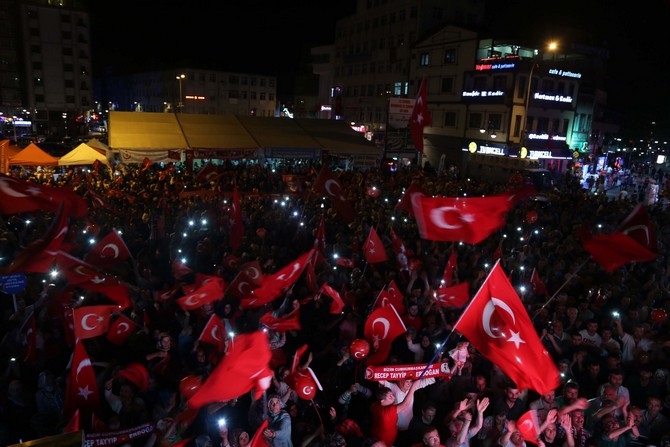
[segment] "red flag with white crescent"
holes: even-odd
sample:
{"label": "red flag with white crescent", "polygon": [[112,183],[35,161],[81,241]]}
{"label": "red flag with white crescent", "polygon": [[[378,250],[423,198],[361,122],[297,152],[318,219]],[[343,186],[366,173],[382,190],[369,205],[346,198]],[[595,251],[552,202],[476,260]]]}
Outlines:
{"label": "red flag with white crescent", "polygon": [[119,310],[119,306],[107,305],[95,305],[91,306],[82,306],[73,310],[74,330],[75,336],[79,339],[83,339],[90,338],[106,334],[109,328],[112,313]]}
{"label": "red flag with white crescent", "polygon": [[216,347],[217,351],[221,353],[225,351],[225,341],[228,336],[224,322],[218,315],[214,313],[210,317],[202,331],[198,339],[201,342],[210,344]]}
{"label": "red flag with white crescent", "polygon": [[124,314],[122,314],[111,323],[107,332],[107,339],[112,343],[120,347],[134,331],[137,326],[135,322]]}

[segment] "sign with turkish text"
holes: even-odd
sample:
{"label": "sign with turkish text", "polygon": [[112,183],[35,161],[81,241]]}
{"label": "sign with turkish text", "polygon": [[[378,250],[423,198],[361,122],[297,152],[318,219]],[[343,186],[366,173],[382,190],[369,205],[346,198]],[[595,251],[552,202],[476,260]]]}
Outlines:
{"label": "sign with turkish text", "polygon": [[427,364],[391,365],[367,366],[365,374],[365,379],[374,381],[389,380],[387,381],[402,380],[415,380],[419,378],[424,370],[423,378],[440,377],[451,377],[450,369],[446,361],[441,363],[434,363],[426,368]]}

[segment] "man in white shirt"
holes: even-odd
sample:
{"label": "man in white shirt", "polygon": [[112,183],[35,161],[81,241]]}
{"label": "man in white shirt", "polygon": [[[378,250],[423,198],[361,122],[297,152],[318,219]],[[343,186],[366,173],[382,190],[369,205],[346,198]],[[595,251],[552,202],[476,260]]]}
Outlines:
{"label": "man in white shirt", "polygon": [[[413,380],[399,380],[395,382],[390,382],[382,379],[379,384],[390,389],[394,395],[396,404],[402,403],[408,395]],[[398,412],[398,420],[397,425],[399,431],[404,431],[408,429],[411,420],[413,416],[413,408],[414,394],[412,394],[410,398],[412,400],[404,410]],[[428,386],[435,383],[435,378],[426,378],[419,380],[419,385],[417,386],[417,390]]]}

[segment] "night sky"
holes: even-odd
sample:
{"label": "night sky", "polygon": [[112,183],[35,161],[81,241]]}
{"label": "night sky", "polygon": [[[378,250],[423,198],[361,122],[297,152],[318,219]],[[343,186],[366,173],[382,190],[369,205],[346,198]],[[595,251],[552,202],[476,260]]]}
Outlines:
{"label": "night sky", "polygon": [[[356,0],[342,0],[335,2],[309,0],[277,1],[264,0],[235,2],[230,11],[220,11],[227,2],[213,1],[186,2],[171,0],[153,2],[154,8],[148,8],[145,3],[118,0],[113,3],[94,1],[91,7],[93,60],[95,74],[168,69],[183,66],[245,72],[278,76],[278,95],[291,94],[288,81],[312,46],[333,43],[336,20],[356,12]],[[670,4],[668,0],[633,2],[623,4],[592,0],[562,0],[558,2],[539,2],[535,0],[488,0],[486,28],[496,37],[525,38],[534,43],[552,40],[570,39],[608,48],[610,52],[608,88],[610,104],[627,117],[624,123],[627,127],[642,127],[653,120],[657,121],[657,133],[666,133],[670,138],[670,84],[670,59],[667,55],[667,33],[670,22]]]}

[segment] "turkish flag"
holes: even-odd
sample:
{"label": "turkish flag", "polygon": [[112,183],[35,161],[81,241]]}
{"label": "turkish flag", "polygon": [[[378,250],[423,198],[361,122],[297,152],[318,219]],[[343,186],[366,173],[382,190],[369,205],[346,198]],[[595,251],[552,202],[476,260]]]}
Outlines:
{"label": "turkish flag", "polygon": [[18,179],[4,174],[0,174],[0,214],[15,214],[33,211],[43,211],[57,212],[63,203],[65,215],[80,218],[85,217],[89,211],[85,200],[75,192],[63,187],[57,188]]}
{"label": "turkish flag", "polygon": [[313,247],[315,251],[313,256],[311,260],[311,264],[315,266],[319,265],[325,261],[325,256],[324,256],[326,244],[325,231],[325,220],[323,216],[322,216],[318,227],[316,233]]}
{"label": "turkish flag", "polygon": [[213,302],[219,300],[224,297],[223,281],[208,281],[191,293],[183,296],[177,299],[176,302],[182,309],[188,311],[198,309],[204,304]]}
{"label": "turkish flag", "polygon": [[651,261],[657,258],[658,254],[657,240],[654,226],[642,204],[638,204],[622,223],[617,231],[611,234],[591,235],[589,231],[583,228],[580,234],[584,247],[591,255],[606,271],[611,272],[624,265],[633,262],[642,262]]}
{"label": "turkish flag", "polygon": [[271,443],[263,434],[264,430],[268,427],[269,423],[269,419],[265,419],[261,424],[251,439],[249,443],[249,447],[271,447]]}
{"label": "turkish flag", "polygon": [[541,424],[536,409],[531,409],[525,413],[518,419],[516,424],[519,432],[524,440],[537,445],[540,434],[540,428]]}
{"label": "turkish flag", "polygon": [[110,205],[108,201],[96,192],[91,188],[87,187],[86,197],[89,199],[89,203],[96,209],[104,209],[111,210]]}
{"label": "turkish flag", "polygon": [[67,419],[72,416],[76,410],[85,411],[87,414],[98,410],[100,401],[95,372],[85,348],[80,339],[75,344],[73,355],[70,367],[70,376],[67,384],[64,411],[64,415]]}
{"label": "turkish flag", "polygon": [[438,241],[452,241],[476,244],[482,241],[504,225],[507,212],[514,203],[507,194],[488,197],[469,197],[447,198],[419,197],[414,203],[414,213],[421,238]]}
{"label": "turkish flag", "polygon": [[213,181],[215,181],[219,178],[221,174],[219,173],[218,168],[211,163],[209,163],[202,168],[201,168],[195,176],[194,180],[199,183],[204,183],[208,184]]}
{"label": "turkish flag", "polygon": [[368,238],[363,245],[363,249],[367,260],[371,264],[384,262],[388,260],[388,257],[385,248],[374,227],[371,227]]}
{"label": "turkish flag", "polygon": [[188,408],[199,408],[208,403],[226,401],[237,398],[254,389],[252,397],[256,400],[261,397],[264,391],[268,389],[271,383],[273,372],[269,365],[272,356],[267,335],[261,331],[237,335],[231,341],[228,352],[215,367],[212,372],[192,397],[188,401]]}
{"label": "turkish flag", "polygon": [[344,303],[338,292],[329,285],[327,283],[323,283],[319,289],[318,293],[325,294],[332,298],[331,305],[330,303],[329,313],[336,315],[342,313],[344,307]]}
{"label": "turkish flag", "polygon": [[225,289],[225,283],[222,277],[212,275],[208,275],[199,273],[195,273],[195,280],[193,284],[183,285],[182,290],[184,294],[189,294],[193,293],[204,285],[209,282],[215,282],[222,290]]}
{"label": "turkish flag", "polygon": [[149,169],[152,163],[151,159],[150,159],[147,157],[145,157],[142,162],[140,172],[144,172]]}
{"label": "turkish flag", "polygon": [[114,379],[122,378],[134,384],[141,392],[147,391],[149,387],[149,373],[145,365],[137,362],[132,362],[121,369],[115,374]]}
{"label": "turkish flag", "polygon": [[57,255],[57,263],[63,274],[70,283],[86,290],[98,292],[103,294],[116,303],[123,309],[130,307],[132,304],[128,291],[128,287],[120,282],[113,276],[100,272],[89,264],[64,252],[60,251]]}
{"label": "turkish flag", "polygon": [[241,270],[234,278],[230,283],[226,289],[226,292],[231,294],[235,297],[240,299],[250,295],[254,289],[258,288],[261,284],[257,284],[256,285],[257,281],[249,277],[247,273]]}
{"label": "turkish flag", "polygon": [[73,311],[74,331],[76,338],[81,339],[90,338],[106,334],[109,328],[112,313],[119,310],[118,306],[110,305],[95,305],[76,308]]}
{"label": "turkish flag", "polygon": [[328,168],[324,163],[313,185],[313,190],[324,195],[330,199],[334,209],[341,220],[345,223],[350,223],[354,221],[355,217],[354,209],[351,203],[345,196],[344,188],[340,182]]}
{"label": "turkish flag", "polygon": [[172,263],[171,267],[174,278],[179,280],[183,278],[188,275],[193,273],[193,270],[183,263],[175,259]]}
{"label": "turkish flag", "polygon": [[225,341],[228,336],[224,322],[219,316],[214,313],[210,317],[202,331],[198,339],[201,342],[210,344],[216,347],[218,352],[221,353],[225,351]]}
{"label": "turkish flag", "polygon": [[124,314],[120,314],[118,318],[117,318],[111,323],[107,332],[107,339],[112,343],[120,347],[134,331],[137,326],[135,322]]}
{"label": "turkish flag", "polygon": [[256,286],[260,286],[263,282],[264,278],[264,274],[261,266],[259,260],[253,260],[240,265],[239,271],[244,274],[251,283]]}
{"label": "turkish flag", "polygon": [[34,311],[32,311],[29,316],[23,324],[20,330],[21,337],[23,338],[23,343],[22,358],[25,363],[34,363],[38,360],[37,343],[37,324]]}
{"label": "turkish flag", "polygon": [[407,252],[405,242],[400,238],[396,234],[392,227],[390,230],[390,235],[396,257],[396,266],[399,273],[405,272],[409,272],[408,259]]}
{"label": "turkish flag", "polygon": [[[390,288],[390,283],[386,289],[382,289],[375,300],[373,308],[375,309],[381,307],[392,305],[400,316],[406,313],[406,308],[404,304],[404,296],[398,293],[399,291],[395,288]],[[395,287],[395,283],[392,284]]]}
{"label": "turkish flag", "polygon": [[406,333],[406,327],[396,310],[391,304],[387,306],[380,307],[372,311],[365,322],[364,329],[364,336],[371,345],[374,350],[367,358],[367,364],[372,365],[379,365],[385,362],[390,352],[393,341],[399,336]]}
{"label": "turkish flag", "polygon": [[441,282],[441,287],[447,287],[451,285],[454,273],[457,267],[457,258],[456,253],[454,249],[452,249],[451,253],[446,263]]}
{"label": "turkish flag", "polygon": [[336,261],[336,265],[348,268],[354,268],[355,264],[353,260],[349,258],[339,257],[338,257]]}
{"label": "turkish flag", "polygon": [[470,299],[469,282],[463,282],[461,283],[447,287],[440,287],[436,290],[436,294],[435,296],[439,305],[443,307],[463,307]]}
{"label": "turkish flag", "polygon": [[421,153],[424,153],[423,136],[424,127],[432,125],[432,119],[427,104],[427,90],[426,79],[424,78],[421,83],[412,113],[410,117],[409,124],[410,135],[417,151]]}
{"label": "turkish flag", "polygon": [[155,300],[164,302],[169,300],[175,296],[180,289],[180,285],[176,285],[171,288],[159,291],[154,291],[153,295]]}
{"label": "turkish flag", "polygon": [[81,428],[80,421],[80,416],[79,411],[80,410],[76,409],[71,417],[62,431],[63,434],[68,433],[78,432]]}
{"label": "turkish flag", "polygon": [[556,389],[560,383],[559,371],[543,345],[522,302],[497,261],[481,287],[453,327],[465,336],[479,352],[496,365],[521,389],[531,389],[542,395]]}
{"label": "turkish flag", "polygon": [[544,283],[540,278],[535,268],[534,267],[531,274],[530,281],[533,287],[535,294],[546,296],[548,292]]}
{"label": "turkish flag", "polygon": [[242,246],[245,230],[238,188],[236,184],[233,191],[232,210],[232,218],[230,232],[230,245],[234,252]]}
{"label": "turkish flag", "polygon": [[113,229],[93,246],[84,259],[88,263],[95,266],[103,268],[110,267],[131,257],[131,253],[123,240],[117,231]]}
{"label": "turkish flag", "polygon": [[423,191],[421,187],[418,183],[414,182],[407,187],[405,191],[396,205],[396,207],[400,209],[405,211],[411,215],[414,215],[414,211],[413,204],[418,198],[426,196],[425,192]]}
{"label": "turkish flag", "polygon": [[68,217],[64,209],[65,205],[61,204],[53,219],[49,228],[43,237],[36,240],[20,251],[8,266],[4,269],[3,273],[8,275],[15,272],[30,273],[43,273],[48,271],[53,267],[58,252],[63,244],[66,235],[68,231]]}
{"label": "turkish flag", "polygon": [[313,253],[313,248],[292,262],[288,264],[272,275],[266,275],[261,288],[273,290],[284,291],[291,287],[300,277]]}
{"label": "turkish flag", "polygon": [[288,314],[280,316],[275,316],[272,311],[265,313],[260,319],[260,323],[269,329],[278,332],[285,332],[295,330],[300,330],[302,329],[299,318],[300,314],[299,309],[296,309]]}

